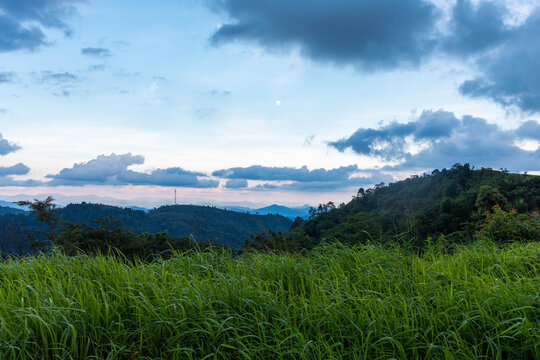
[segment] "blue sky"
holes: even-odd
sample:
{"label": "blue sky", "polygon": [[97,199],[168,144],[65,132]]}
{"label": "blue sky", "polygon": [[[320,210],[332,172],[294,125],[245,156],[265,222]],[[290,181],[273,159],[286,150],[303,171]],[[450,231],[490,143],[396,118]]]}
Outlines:
{"label": "blue sky", "polygon": [[62,202],[86,200],[149,206],[170,203],[176,187],[181,202],[194,203],[260,205],[275,203],[294,205],[346,201],[360,188],[459,163],[533,173],[540,172],[540,67],[540,1],[314,0],[158,0],[154,1],[56,0],[0,0],[0,185],[0,196],[9,200],[53,194]]}

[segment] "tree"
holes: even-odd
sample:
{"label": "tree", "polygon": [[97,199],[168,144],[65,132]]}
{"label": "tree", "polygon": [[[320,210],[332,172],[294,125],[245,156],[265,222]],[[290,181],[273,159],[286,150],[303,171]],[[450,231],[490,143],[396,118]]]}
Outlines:
{"label": "tree", "polygon": [[478,209],[481,213],[492,210],[493,206],[498,205],[504,209],[508,207],[508,202],[506,198],[500,192],[497,188],[487,185],[485,185],[480,187],[478,195],[475,204]]}
{"label": "tree", "polygon": [[[37,233],[43,235],[47,241],[48,241],[53,245],[55,244],[57,227],[60,221],[60,217],[57,213],[56,205],[54,203],[54,199],[52,196],[48,196],[45,200],[34,199],[34,201],[18,201],[17,204],[21,206],[29,206],[30,212],[34,216],[36,220],[44,223],[48,226],[48,231],[37,231]],[[32,236],[28,237],[33,241],[33,246],[42,245],[38,239]]]}

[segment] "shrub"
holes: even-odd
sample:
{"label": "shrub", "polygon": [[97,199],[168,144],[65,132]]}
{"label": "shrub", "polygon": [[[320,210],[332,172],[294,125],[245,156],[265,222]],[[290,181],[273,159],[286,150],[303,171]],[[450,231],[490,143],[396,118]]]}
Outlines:
{"label": "shrub", "polygon": [[540,241],[540,214],[536,212],[520,214],[515,210],[507,211],[502,210],[499,205],[494,205],[491,212],[484,212],[485,218],[480,229],[476,234],[476,238],[486,238],[493,241],[500,242],[527,241]]}

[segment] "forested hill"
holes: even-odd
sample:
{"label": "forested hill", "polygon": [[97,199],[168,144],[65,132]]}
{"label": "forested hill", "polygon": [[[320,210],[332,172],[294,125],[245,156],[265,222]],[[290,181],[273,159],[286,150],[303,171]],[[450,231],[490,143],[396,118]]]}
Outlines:
{"label": "forested hill", "polygon": [[23,214],[26,212],[23,210],[11,207],[1,206],[0,207],[0,215],[11,214]]}
{"label": "forested hill", "polygon": [[83,204],[71,204],[59,210],[59,214],[64,221],[75,222],[86,222],[90,223],[96,219],[111,215],[115,218],[121,220],[123,227],[136,233],[148,232],[155,233],[167,231],[170,236],[177,237],[186,237],[192,234],[197,241],[208,241],[213,240],[218,243],[237,248],[241,247],[243,241],[251,234],[269,230],[276,231],[285,231],[289,229],[291,221],[283,216],[275,215],[254,215],[229,211],[207,206],[186,205],[164,206],[154,209],[146,213],[142,211],[95,204],[81,203]]}
{"label": "forested hill", "polygon": [[[71,204],[57,210],[62,221],[77,223],[86,223],[93,226],[96,219],[112,216],[113,222],[120,219],[123,229],[137,233],[157,233],[167,231],[171,237],[187,237],[191,235],[198,241],[212,241],[235,248],[240,248],[244,240],[248,238],[251,234],[268,231],[280,232],[287,231],[291,224],[291,220],[279,215],[256,215],[224,210],[206,206],[185,205],[165,206],[151,210],[147,214],[143,211],[98,204],[83,203],[79,204]],[[29,218],[24,219],[19,215],[7,215],[1,216],[0,227],[8,230],[0,232],[0,236],[4,233],[12,233],[11,228],[29,233],[44,226]]]}
{"label": "forested hill", "polygon": [[429,236],[444,234],[452,241],[463,241],[469,239],[482,217],[482,213],[497,204],[506,210],[515,209],[519,212],[539,211],[540,205],[540,176],[516,174],[488,169],[472,169],[468,164],[462,165],[456,164],[451,169],[435,170],[430,174],[425,174],[387,185],[379,184],[373,189],[360,189],[350,202],[336,207],[331,202],[310,211],[310,218],[305,221],[295,221],[288,236],[289,240],[305,247],[315,246],[325,238],[338,240],[347,243],[365,242],[369,240],[380,241],[411,241],[419,246]]}

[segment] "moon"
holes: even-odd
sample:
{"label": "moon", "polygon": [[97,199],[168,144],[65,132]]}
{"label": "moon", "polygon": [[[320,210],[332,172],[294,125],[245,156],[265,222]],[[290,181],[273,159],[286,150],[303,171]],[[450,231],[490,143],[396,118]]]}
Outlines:
{"label": "moon", "polygon": [[276,100],[275,103],[278,107],[279,106],[281,105],[281,101],[280,100]]}

